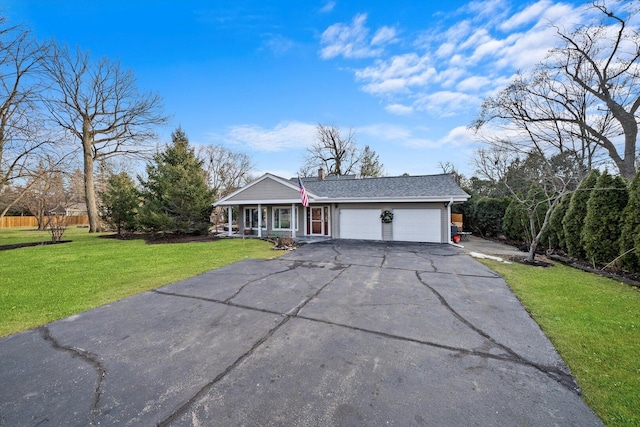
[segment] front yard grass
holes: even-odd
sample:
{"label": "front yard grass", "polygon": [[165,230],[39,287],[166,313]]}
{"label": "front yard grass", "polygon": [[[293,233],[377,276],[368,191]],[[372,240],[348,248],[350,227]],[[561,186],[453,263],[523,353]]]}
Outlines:
{"label": "front yard grass", "polygon": [[517,263],[503,264],[488,260],[483,262],[492,269],[502,275],[523,304],[553,343],[569,367],[583,390],[583,398],[586,402],[608,426],[639,426],[640,420],[640,290],[612,280],[561,265],[545,268],[525,266]]}
{"label": "front yard grass", "polygon": [[[147,244],[142,240],[124,240],[101,238],[99,233],[88,234],[87,229],[73,227],[67,230],[62,238],[73,242],[54,245],[30,247],[0,251],[0,337],[37,326],[129,296],[180,280],[247,258],[275,258],[281,253],[271,249],[272,244],[258,239],[224,239],[219,241],[170,244]],[[50,233],[21,229],[0,229],[0,245],[37,241],[51,241]]]}

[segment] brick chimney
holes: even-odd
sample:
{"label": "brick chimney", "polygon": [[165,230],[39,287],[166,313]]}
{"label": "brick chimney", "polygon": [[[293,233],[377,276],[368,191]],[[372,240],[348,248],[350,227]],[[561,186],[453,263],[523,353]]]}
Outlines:
{"label": "brick chimney", "polygon": [[324,172],[323,168],[319,168],[318,171],[318,180],[321,181],[325,180],[325,170]]}

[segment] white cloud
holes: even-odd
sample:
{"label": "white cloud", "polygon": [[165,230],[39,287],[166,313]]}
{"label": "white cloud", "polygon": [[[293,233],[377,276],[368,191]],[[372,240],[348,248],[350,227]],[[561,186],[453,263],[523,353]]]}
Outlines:
{"label": "white cloud", "polygon": [[428,112],[434,116],[439,118],[446,117],[450,117],[462,112],[466,112],[473,111],[482,101],[481,97],[460,92],[446,91],[439,91],[432,93],[426,94],[419,98],[414,104],[414,109]]}
{"label": "white cloud", "polygon": [[385,107],[385,110],[392,114],[397,115],[411,115],[414,111],[413,107],[400,104],[390,104]]}
{"label": "white cloud", "polygon": [[529,6],[520,12],[515,14],[501,24],[499,28],[504,31],[509,31],[534,21],[540,17],[545,11],[549,9],[551,5],[549,0],[541,0]]}
{"label": "white cloud", "polygon": [[484,87],[490,84],[492,82],[489,78],[482,76],[472,76],[461,81],[456,87],[457,90],[463,92],[478,92]]}
{"label": "white cloud", "polygon": [[271,51],[274,55],[279,56],[283,55],[292,49],[295,45],[294,41],[281,35],[275,34],[266,34],[265,36],[266,40],[262,44],[263,48]]}
{"label": "white cloud", "polygon": [[338,23],[330,26],[322,33],[321,40],[321,44],[325,46],[320,51],[321,58],[326,59],[330,59],[339,56],[346,58],[364,58],[380,56],[384,51],[383,47],[388,44],[396,41],[397,31],[392,27],[385,26],[378,29],[371,40],[369,38],[369,29],[365,26],[367,14],[359,14],[355,16],[350,24]]}
{"label": "white cloud", "polygon": [[334,1],[328,1],[319,11],[322,13],[330,13],[335,8],[336,4],[336,2]]}
{"label": "white cloud", "polygon": [[431,64],[428,56],[419,56],[413,52],[409,54],[394,56],[388,61],[377,60],[374,64],[361,70],[357,70],[355,74],[357,79],[369,82],[362,88],[367,92],[377,94],[400,92],[408,92],[409,88],[415,86],[423,86],[428,83],[430,79],[434,77],[436,73],[435,69]]}
{"label": "white cloud", "polygon": [[254,125],[240,125],[229,127],[224,135],[210,135],[215,140],[220,140],[226,143],[241,145],[257,151],[274,152],[294,148],[302,148],[312,143],[316,135],[316,125],[294,121],[280,123],[272,129],[266,129],[260,126]]}
{"label": "white cloud", "polygon": [[370,45],[382,45],[397,41],[396,40],[397,32],[396,28],[384,26],[377,30],[372,39]]}

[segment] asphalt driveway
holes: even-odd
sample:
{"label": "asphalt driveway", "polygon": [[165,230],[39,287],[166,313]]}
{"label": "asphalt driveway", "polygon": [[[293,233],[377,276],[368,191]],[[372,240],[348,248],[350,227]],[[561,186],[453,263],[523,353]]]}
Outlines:
{"label": "asphalt driveway", "polygon": [[276,260],[247,260],[0,340],[0,425],[14,426],[159,425],[191,426],[244,425],[287,426],[461,425],[598,426],[602,423],[579,398],[576,386],[561,358],[500,277],[455,247],[444,245],[333,241],[307,245]]}

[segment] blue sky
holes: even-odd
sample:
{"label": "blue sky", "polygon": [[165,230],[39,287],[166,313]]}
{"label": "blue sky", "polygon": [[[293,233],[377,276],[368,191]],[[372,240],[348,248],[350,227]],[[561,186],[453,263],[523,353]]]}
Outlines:
{"label": "blue sky", "polygon": [[502,88],[516,71],[532,68],[558,40],[553,25],[569,30],[588,18],[583,1],[412,1],[408,0],[388,1],[204,1],[4,0],[0,10],[14,24],[23,23],[40,39],[55,38],[58,42],[90,51],[95,58],[106,56],[121,61],[124,68],[133,69],[141,89],[156,92],[164,98],[165,111],[173,116],[168,127],[160,130],[160,142],[170,142],[170,132],[180,124],[194,144],[221,144],[250,155],[256,165],[256,174],[270,172],[286,177],[292,177],[303,163],[305,148],[314,140],[316,123],[333,124],[345,131],[353,127],[359,147],[369,146],[378,153],[388,175],[440,173],[438,162],[451,162],[468,176],[474,171],[472,156],[479,143],[467,128],[474,118],[483,98]]}

